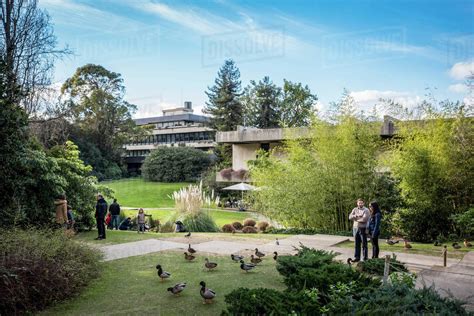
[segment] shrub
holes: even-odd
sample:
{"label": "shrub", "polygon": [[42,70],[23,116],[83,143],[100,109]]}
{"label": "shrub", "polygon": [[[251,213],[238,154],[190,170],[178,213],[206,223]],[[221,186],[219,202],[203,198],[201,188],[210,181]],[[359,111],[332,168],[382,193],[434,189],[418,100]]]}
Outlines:
{"label": "shrub", "polygon": [[244,226],[250,226],[254,227],[256,225],[256,221],[254,219],[248,218],[244,220],[243,225]]}
{"label": "shrub", "polygon": [[174,227],[175,223],[173,220],[167,220],[162,226],[161,224],[160,231],[162,233],[168,233],[176,231]]}
{"label": "shrub", "polygon": [[144,162],[141,170],[144,178],[149,181],[170,182],[194,181],[200,178],[201,173],[207,169],[211,163],[210,155],[203,151],[188,147],[159,147],[151,152]]}
{"label": "shrub", "polygon": [[217,205],[219,202],[219,197],[215,198],[213,192],[209,196],[202,188],[202,182],[198,185],[190,185],[186,188],[182,188],[178,191],[173,192],[173,198],[175,202],[175,208],[181,215],[186,216],[190,214],[195,215],[201,212],[203,207],[205,206],[209,207],[213,205]]}
{"label": "shrub", "polygon": [[322,234],[334,235],[343,236],[352,236],[352,232],[348,231],[337,231],[324,229],[310,228],[278,228],[272,227],[267,230],[268,233],[277,234],[307,234],[305,235]]}
{"label": "shrub", "polygon": [[248,175],[248,171],[244,169],[240,169],[238,170],[230,172],[232,173],[230,174],[238,179],[244,180],[247,179]]}
{"label": "shrub", "polygon": [[232,225],[236,230],[241,230],[243,227],[242,223],[238,222],[233,222]]}
{"label": "shrub", "polygon": [[227,169],[222,169],[220,172],[221,176],[225,179],[227,180],[231,180],[232,175],[232,171],[234,171],[230,168],[225,168]]}
{"label": "shrub", "polygon": [[474,237],[474,207],[463,213],[452,216],[452,220],[454,221],[455,225],[460,232],[460,235],[464,237]]}
{"label": "shrub", "polygon": [[233,225],[231,224],[226,224],[224,225],[223,225],[221,230],[224,232],[230,233],[235,231],[235,229]]}
{"label": "shrub", "polygon": [[0,278],[3,284],[0,288],[0,310],[6,314],[23,314],[43,309],[53,303],[69,298],[77,293],[93,279],[99,276],[99,267],[100,253],[82,244],[72,241],[66,237],[63,231],[24,230],[14,229],[0,231],[0,247],[2,251],[0,265]]}
{"label": "shrub", "polygon": [[260,231],[265,232],[268,227],[270,226],[268,222],[264,221],[260,221],[262,222],[259,222],[257,226]]}
{"label": "shrub", "polygon": [[197,214],[190,214],[185,217],[182,221],[187,231],[198,232],[218,232],[219,229],[214,220],[208,212],[201,212]]}
{"label": "shrub", "polygon": [[[365,272],[365,273],[374,275],[383,276],[384,272],[385,262],[385,258],[379,258],[375,259],[371,259],[357,263],[357,270],[361,272]],[[390,261],[390,268],[389,273],[400,272],[408,272],[408,270],[404,264],[396,259],[396,255],[394,253]]]}
{"label": "shrub", "polygon": [[258,233],[258,231],[256,227],[250,226],[244,226],[242,230],[243,233]]}
{"label": "shrub", "polygon": [[227,304],[227,310],[223,311],[223,315],[288,315],[292,313],[285,304],[286,297],[283,293],[273,289],[259,288],[255,289],[239,288],[234,290],[225,296],[225,301]]}
{"label": "shrub", "polygon": [[313,249],[303,246],[301,246],[298,250],[297,256],[279,256],[277,263],[277,269],[279,273],[286,277],[296,273],[303,268],[312,268],[317,269],[324,265],[330,264],[337,255],[336,253]]}

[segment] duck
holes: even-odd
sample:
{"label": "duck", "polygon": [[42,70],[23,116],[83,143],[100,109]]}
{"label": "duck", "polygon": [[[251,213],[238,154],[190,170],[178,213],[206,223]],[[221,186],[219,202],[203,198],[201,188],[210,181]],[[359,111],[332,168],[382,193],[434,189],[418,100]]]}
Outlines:
{"label": "duck", "polygon": [[216,268],[218,264],[214,262],[210,262],[208,258],[205,258],[205,266],[208,270],[209,272],[212,269]]}
{"label": "duck", "polygon": [[389,245],[394,245],[400,242],[399,241],[399,240],[394,241],[394,240],[389,239],[385,242]]}
{"label": "duck", "polygon": [[351,265],[353,261],[352,258],[348,258],[347,260],[347,264],[350,265]]}
{"label": "duck", "polygon": [[162,282],[165,279],[170,278],[171,274],[171,273],[164,271],[163,272],[162,266],[158,264],[156,267],[156,268],[158,271],[157,270],[157,274],[160,278]]}
{"label": "duck", "polygon": [[167,291],[171,292],[173,295],[177,295],[181,293],[185,288],[186,287],[186,283],[184,282],[185,283],[180,283],[176,284],[172,287],[167,288]]}
{"label": "duck", "polygon": [[442,246],[442,243],[440,241],[436,240],[435,239],[434,246]]}
{"label": "duck", "polygon": [[257,264],[262,262],[262,259],[254,257],[254,255],[251,255],[251,261],[253,264]]}
{"label": "duck", "polygon": [[257,250],[259,249],[255,248],[255,255],[260,258],[264,257],[265,255],[265,254]]}
{"label": "duck", "polygon": [[188,232],[188,233],[183,236],[186,237],[188,238],[191,237],[191,232]]}
{"label": "duck", "polygon": [[275,242],[277,246],[280,245],[278,238],[277,237]]}
{"label": "duck", "polygon": [[188,244],[188,252],[192,254],[197,252],[196,251],[196,250],[192,248],[190,244]]}
{"label": "duck", "polygon": [[407,249],[411,249],[412,247],[411,243],[410,245],[409,242],[406,240],[404,240],[404,248]]}
{"label": "duck", "polygon": [[241,262],[239,261],[244,259],[244,256],[240,255],[237,255],[231,254],[231,259],[236,262]]}
{"label": "duck", "polygon": [[453,248],[456,249],[461,249],[462,247],[456,242],[452,244]]}
{"label": "duck", "polygon": [[276,251],[272,253],[274,254],[273,258],[275,261],[276,261],[278,257],[278,253]]}
{"label": "duck", "polygon": [[257,266],[254,264],[250,263],[246,263],[242,260],[240,260],[240,267],[243,271],[247,272],[255,268]]}
{"label": "duck", "polygon": [[199,284],[201,285],[200,294],[203,299],[204,297],[204,303],[202,304],[212,303],[212,301],[215,297],[216,296],[216,292],[213,290],[209,288],[206,288],[206,283],[203,281],[202,280]]}
{"label": "duck", "polygon": [[185,259],[189,261],[191,261],[195,259],[195,256],[191,255],[186,252],[183,254],[185,255]]}
{"label": "duck", "polygon": [[463,243],[464,243],[464,246],[468,248],[472,247],[472,245],[466,238]]}

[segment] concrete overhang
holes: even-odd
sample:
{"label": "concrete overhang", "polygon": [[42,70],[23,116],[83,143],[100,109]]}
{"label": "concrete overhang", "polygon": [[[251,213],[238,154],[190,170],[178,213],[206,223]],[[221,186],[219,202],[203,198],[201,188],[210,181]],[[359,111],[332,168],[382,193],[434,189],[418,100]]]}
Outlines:
{"label": "concrete overhang", "polygon": [[299,138],[305,138],[309,137],[309,132],[310,132],[308,128],[282,128],[266,129],[262,129],[239,127],[237,131],[221,132],[216,132],[216,143],[261,143],[280,142],[284,140]]}

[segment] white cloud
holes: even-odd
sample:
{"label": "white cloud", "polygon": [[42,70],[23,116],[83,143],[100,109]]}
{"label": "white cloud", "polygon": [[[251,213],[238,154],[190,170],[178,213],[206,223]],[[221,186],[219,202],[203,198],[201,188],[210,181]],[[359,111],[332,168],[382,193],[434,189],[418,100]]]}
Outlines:
{"label": "white cloud", "polygon": [[354,91],[350,93],[350,94],[358,105],[360,110],[368,111],[372,110],[374,106],[380,103],[380,99],[390,99],[408,108],[413,108],[423,100],[423,98],[413,93],[408,92],[385,90],[387,91],[373,90],[363,90],[361,91]]}
{"label": "white cloud", "polygon": [[474,61],[467,61],[463,62],[459,62],[453,65],[449,72],[450,76],[458,80],[463,80],[470,76],[474,74]]}
{"label": "white cloud", "polygon": [[468,92],[468,88],[467,85],[460,83],[451,85],[448,87],[449,91],[456,93],[464,94]]}

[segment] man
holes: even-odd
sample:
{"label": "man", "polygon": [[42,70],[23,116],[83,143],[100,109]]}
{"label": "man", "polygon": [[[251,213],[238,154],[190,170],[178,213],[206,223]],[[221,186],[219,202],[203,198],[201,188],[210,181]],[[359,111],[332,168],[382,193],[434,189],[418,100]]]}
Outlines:
{"label": "man", "polygon": [[97,197],[96,211],[95,214],[97,225],[98,233],[98,237],[95,239],[98,240],[106,239],[105,228],[105,218],[107,211],[107,203],[103,197],[100,193]]}
{"label": "man", "polygon": [[65,228],[66,228],[67,222],[67,202],[66,197],[63,193],[56,198],[54,202],[56,215],[56,223]]}
{"label": "man", "polygon": [[109,212],[110,212],[112,217],[112,221],[111,226],[112,224],[112,229],[114,229],[118,230],[120,225],[120,206],[117,202],[117,199],[114,199],[112,204],[109,207]]}
{"label": "man", "polygon": [[368,259],[368,255],[367,240],[366,230],[370,216],[369,210],[364,206],[364,202],[360,197],[357,201],[357,207],[353,209],[349,216],[349,220],[354,221],[353,228],[353,235],[355,239],[355,259],[351,262],[356,262],[360,261],[361,253],[361,244],[362,242],[363,259],[364,261]]}
{"label": "man", "polygon": [[129,216],[128,218],[124,219],[124,221],[120,224],[119,229],[120,230],[129,230],[131,227],[132,226],[131,219]]}

